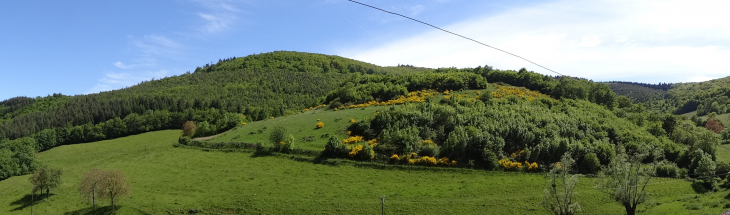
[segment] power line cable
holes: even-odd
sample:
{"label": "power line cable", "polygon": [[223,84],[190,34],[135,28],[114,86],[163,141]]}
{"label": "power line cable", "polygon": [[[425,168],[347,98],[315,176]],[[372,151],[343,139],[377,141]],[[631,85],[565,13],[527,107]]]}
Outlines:
{"label": "power line cable", "polygon": [[441,28],[425,22],[406,16],[398,13],[392,12],[373,6],[367,4],[352,0],[347,0],[354,3],[355,3],[391,14],[403,17],[410,20],[424,24],[437,29],[456,36],[469,40],[490,48],[500,51],[521,59],[557,74],[561,76],[565,76],[564,75],[534,62],[520,56],[492,46],[486,44],[470,38]]}

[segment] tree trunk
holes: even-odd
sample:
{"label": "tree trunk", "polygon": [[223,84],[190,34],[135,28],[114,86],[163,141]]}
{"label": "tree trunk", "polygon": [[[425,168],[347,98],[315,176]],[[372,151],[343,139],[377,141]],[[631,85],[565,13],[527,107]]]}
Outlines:
{"label": "tree trunk", "polygon": [[111,202],[112,210],[114,210],[114,197],[112,196],[110,196]]}
{"label": "tree trunk", "polygon": [[92,201],[93,209],[95,209],[95,188],[92,188]]}
{"label": "tree trunk", "polygon": [[627,215],[635,215],[636,213],[636,206],[632,207],[627,205],[625,205],[625,207]]}
{"label": "tree trunk", "polygon": [[47,191],[47,198],[49,198],[49,193],[50,189],[48,187],[46,191]]}

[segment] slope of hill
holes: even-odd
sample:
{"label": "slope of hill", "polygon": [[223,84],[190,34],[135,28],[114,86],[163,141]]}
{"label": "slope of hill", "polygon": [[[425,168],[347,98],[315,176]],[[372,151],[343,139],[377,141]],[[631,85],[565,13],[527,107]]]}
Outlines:
{"label": "slope of hill", "polygon": [[641,85],[622,82],[608,82],[607,84],[610,86],[611,90],[617,94],[625,96],[629,98],[634,102],[638,102],[642,103],[647,102],[653,100],[661,100],[668,91],[662,88],[657,89],[648,87]]}
{"label": "slope of hill", "polygon": [[[540,174],[487,172],[478,170],[433,168],[425,170],[376,169],[343,160],[336,166],[311,163],[308,159],[291,159],[287,156],[256,156],[250,153],[207,152],[173,147],[171,143],[179,137],[180,130],[168,130],[130,136],[112,140],[58,147],[38,154],[41,162],[63,169],[62,186],[51,190],[51,197],[36,202],[33,209],[36,214],[93,214],[90,203],[84,202],[76,187],[83,173],[95,168],[122,170],[132,185],[130,198],[116,200],[121,207],[117,214],[186,214],[192,208],[203,214],[378,214],[381,209],[379,197],[385,195],[385,212],[391,214],[412,214],[423,213],[446,214],[548,214],[539,204],[546,179]],[[691,183],[683,180],[660,180],[650,183],[648,189],[655,197],[652,205],[641,206],[638,210],[644,214],[677,214],[720,213],[728,191],[697,195],[693,190]],[[28,214],[30,210],[28,176],[17,176],[0,182],[0,214]],[[574,198],[578,199],[585,214],[623,214],[622,207],[593,188],[593,179],[582,177],[579,181]],[[101,200],[98,206],[109,206],[108,200]]]}
{"label": "slope of hill", "polygon": [[727,77],[703,82],[668,84],[657,85],[623,82],[610,82],[608,83],[616,94],[625,96],[631,99],[635,102],[641,103],[650,110],[660,113],[673,113],[679,115],[695,111],[697,111],[697,115],[703,116],[713,112],[721,114],[730,112],[728,106],[730,103],[730,77]]}

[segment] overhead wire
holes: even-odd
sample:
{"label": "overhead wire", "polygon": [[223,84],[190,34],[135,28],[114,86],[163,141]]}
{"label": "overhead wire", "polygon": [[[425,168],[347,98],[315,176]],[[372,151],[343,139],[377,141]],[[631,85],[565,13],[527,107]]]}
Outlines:
{"label": "overhead wire", "polygon": [[471,38],[449,31],[431,24],[397,13],[386,10],[370,5],[356,1],[352,0],[348,0],[348,1],[368,7],[385,12],[391,14],[395,15],[426,25],[437,29],[456,36],[472,41],[484,46],[494,49],[524,60],[537,66],[559,75],[564,77],[564,75],[560,73],[525,58],[501,49],[486,44]]}

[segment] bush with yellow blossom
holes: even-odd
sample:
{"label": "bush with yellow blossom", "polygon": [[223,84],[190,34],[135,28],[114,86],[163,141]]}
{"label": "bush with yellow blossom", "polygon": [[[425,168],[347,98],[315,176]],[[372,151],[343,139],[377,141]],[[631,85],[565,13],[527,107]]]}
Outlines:
{"label": "bush with yellow blossom", "polygon": [[316,124],[316,128],[319,129],[320,129],[324,127],[324,123],[323,122],[319,122]]}

